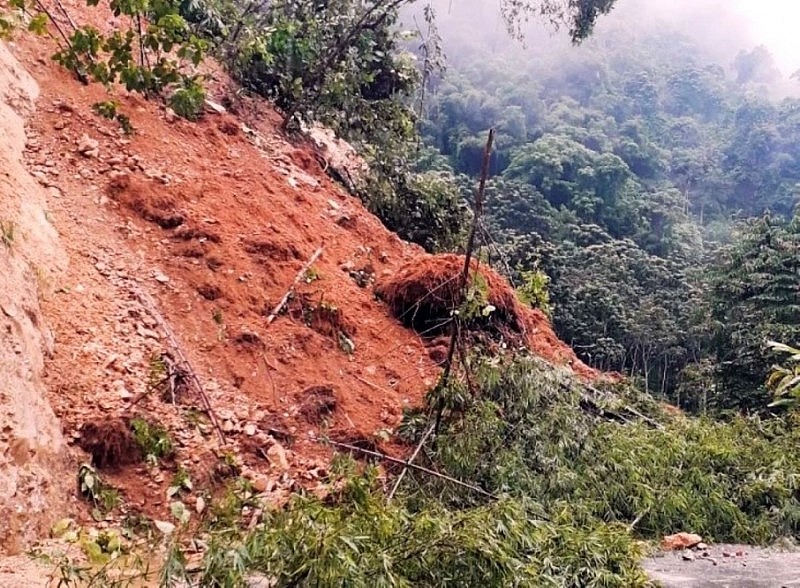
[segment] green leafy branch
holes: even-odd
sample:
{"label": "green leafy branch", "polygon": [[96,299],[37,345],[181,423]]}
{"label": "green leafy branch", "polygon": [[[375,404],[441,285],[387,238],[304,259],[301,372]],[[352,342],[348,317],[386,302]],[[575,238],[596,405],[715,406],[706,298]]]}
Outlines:
{"label": "green leafy branch", "polygon": [[773,407],[783,406],[796,407],[800,402],[800,349],[779,342],[771,341],[766,345],[771,350],[788,355],[789,366],[774,365],[767,381],[767,387],[773,392],[775,400],[768,406]]}
{"label": "green leafy branch", "polygon": [[[27,30],[40,35],[49,34],[60,47],[52,58],[58,63],[73,72],[82,83],[97,82],[107,86],[120,83],[129,91],[140,93],[149,99],[168,96],[168,103],[178,115],[191,120],[197,118],[202,109],[205,97],[201,76],[187,72],[191,65],[196,67],[204,60],[209,44],[192,33],[188,24],[174,3],[145,0],[112,0],[109,5],[115,16],[126,16],[130,25],[107,35],[89,25],[77,26],[61,4],[56,2],[58,8],[69,24],[66,28],[40,0],[12,0],[8,11],[0,11],[0,37],[10,35],[19,16],[28,21]],[[99,4],[99,0],[87,0],[87,6],[94,7]],[[48,23],[52,24],[59,36],[50,33]]]}

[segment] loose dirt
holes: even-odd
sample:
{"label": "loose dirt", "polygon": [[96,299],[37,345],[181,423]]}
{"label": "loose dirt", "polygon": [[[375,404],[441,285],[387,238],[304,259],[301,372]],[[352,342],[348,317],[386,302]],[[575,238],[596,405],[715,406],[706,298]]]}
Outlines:
{"label": "loose dirt", "polygon": [[[38,61],[36,47],[20,51],[41,83],[40,109],[29,127],[28,164],[54,194],[48,209],[72,262],[44,307],[56,334],[56,348],[46,374],[51,400],[68,436],[77,441],[84,425],[135,413],[164,422],[179,440],[179,457],[195,470],[210,460],[209,449],[236,452],[243,437],[258,437],[267,449],[270,429],[286,433],[293,441],[287,455],[293,472],[311,470],[309,462],[329,453],[316,439],[325,432],[309,421],[303,391],[321,385],[335,390],[336,401],[325,416],[324,426],[369,438],[398,423],[403,407],[418,403],[424,391],[435,382],[437,371],[417,336],[394,320],[368,288],[360,287],[346,270],[368,260],[379,273],[391,273],[419,248],[402,242],[322,174],[310,147],[290,145],[274,132],[275,115],[265,107],[262,121],[232,134],[246,124],[230,115],[209,114],[201,122],[167,121],[158,106],[133,96],[120,96],[121,110],[129,114],[137,133],[124,138],[113,123],[92,115],[91,104],[107,98],[101,86],[81,87],[57,67]],[[177,408],[149,391],[156,369],[154,357],[172,347],[162,316],[202,383],[228,440],[226,449],[215,446],[209,426],[193,426],[188,411],[203,411],[198,397]],[[287,313],[268,326],[265,317],[292,284],[295,274],[317,247],[323,247],[322,255],[287,306]],[[144,508],[158,511],[160,484],[150,495],[126,497]],[[113,482],[123,488],[145,473],[137,469],[113,476]],[[269,473],[270,464],[245,451],[245,466]],[[97,156],[80,154],[80,149],[97,141]]]}
{"label": "loose dirt", "polygon": [[[46,40],[21,36],[12,51],[41,86],[37,109],[27,122],[26,167],[46,192],[46,219],[57,233],[64,262],[48,276],[40,298],[42,313],[53,334],[52,350],[43,367],[47,395],[67,440],[84,461],[93,461],[107,482],[120,491],[124,513],[170,518],[166,491],[179,467],[188,470],[197,487],[213,485],[219,461],[232,459],[266,498],[280,503],[297,487],[317,488],[331,452],[319,439],[326,436],[399,455],[408,449],[386,440],[407,407],[420,404],[440,373],[422,338],[404,326],[376,296],[372,285],[422,257],[422,248],[403,242],[325,175],[318,149],[302,141],[289,142],[279,131],[279,117],[266,102],[242,99],[229,92],[230,83],[221,72],[211,70],[210,99],[229,106],[227,112],[211,107],[196,124],[178,119],[157,102],[94,84],[83,86],[49,59],[54,49]],[[118,427],[136,417],[164,425],[175,442],[175,457],[156,468],[142,462]],[[113,98],[136,132],[127,137],[115,122],[95,115],[91,105]],[[116,19],[68,0],[63,4],[77,20],[107,29]],[[297,273],[319,247],[323,253],[302,278],[278,319],[268,324],[267,317],[291,286]],[[567,348],[553,336],[545,317],[538,317],[543,357],[561,357]],[[87,507],[61,507],[84,524],[92,524]],[[114,514],[104,524],[120,523]]]}

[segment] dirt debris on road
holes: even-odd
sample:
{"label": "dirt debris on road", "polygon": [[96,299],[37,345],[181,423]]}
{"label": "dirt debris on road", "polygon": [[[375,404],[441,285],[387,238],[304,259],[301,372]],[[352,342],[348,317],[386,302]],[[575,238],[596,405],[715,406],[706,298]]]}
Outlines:
{"label": "dirt debris on road", "polygon": [[739,545],[719,544],[700,550],[680,550],[660,553],[645,560],[643,564],[651,579],[658,582],[665,588],[788,588],[800,586],[800,551]]}

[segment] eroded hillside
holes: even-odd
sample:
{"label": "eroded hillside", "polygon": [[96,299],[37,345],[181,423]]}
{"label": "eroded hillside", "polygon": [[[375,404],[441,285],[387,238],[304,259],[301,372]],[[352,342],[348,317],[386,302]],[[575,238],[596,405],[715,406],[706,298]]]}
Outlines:
{"label": "eroded hillside", "polygon": [[[155,102],[122,93],[113,95],[135,130],[129,137],[116,122],[94,114],[92,106],[111,97],[101,85],[83,86],[48,59],[48,47],[24,38],[13,49],[42,88],[36,112],[28,121],[25,162],[47,194],[46,217],[59,236],[66,267],[42,277],[42,308],[55,340],[43,374],[49,401],[81,460],[93,459],[111,485],[120,490],[124,512],[168,517],[166,490],[179,468],[187,470],[196,484],[210,486],[220,476],[219,463],[238,464],[257,490],[279,503],[297,486],[314,488],[325,474],[330,449],[319,440],[328,437],[397,454],[404,451],[390,439],[404,408],[418,405],[437,379],[442,354],[400,323],[374,294],[373,285],[422,256],[422,249],[402,241],[324,174],[325,158],[302,139],[292,144],[278,131],[278,117],[267,103],[233,98],[222,81],[213,87],[212,102],[199,122],[180,120]],[[164,426],[176,444],[174,459],[153,468],[144,465],[128,430],[133,418]],[[557,339],[541,316],[533,332],[544,332],[540,352]],[[573,360],[560,343],[551,356],[560,362]],[[291,295],[276,317],[271,315],[298,278]],[[86,516],[75,507],[65,514]]]}

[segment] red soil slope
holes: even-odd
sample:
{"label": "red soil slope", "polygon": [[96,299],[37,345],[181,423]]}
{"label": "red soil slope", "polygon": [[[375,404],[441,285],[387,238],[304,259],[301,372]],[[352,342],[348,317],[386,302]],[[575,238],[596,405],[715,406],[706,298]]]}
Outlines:
{"label": "red soil slope", "polygon": [[[385,431],[397,426],[404,406],[419,404],[439,373],[419,337],[393,317],[387,306],[375,299],[371,279],[386,279],[423,254],[419,247],[403,242],[325,176],[311,147],[290,145],[277,131],[277,116],[266,103],[249,102],[246,114],[208,113],[197,123],[176,120],[155,103],[119,92],[114,97],[137,131],[131,137],[123,136],[115,123],[92,114],[92,103],[110,99],[101,85],[82,86],[48,59],[53,48],[25,38],[15,50],[42,87],[38,113],[30,125],[29,166],[51,192],[51,214],[72,262],[65,276],[52,276],[43,308],[56,336],[55,352],[46,369],[50,399],[68,434],[79,441],[83,426],[137,413],[166,424],[177,440],[178,462],[193,471],[210,469],[218,455],[227,451],[239,455],[249,475],[267,489],[313,484],[328,453],[319,436],[372,443],[393,454],[402,450],[387,443]],[[203,407],[195,394],[179,410],[154,394],[141,398],[153,373],[150,356],[171,349],[171,336],[163,327],[167,324],[202,382],[227,435],[225,447],[215,444],[211,427],[198,424],[188,407]],[[162,493],[170,481],[141,467],[108,474],[130,502],[152,515],[166,512]],[[533,350],[558,363],[574,357],[556,338],[544,317],[528,310],[524,318]],[[322,255],[298,286],[284,313],[269,325],[266,319],[311,255],[321,246]],[[213,99],[223,101],[220,85]]]}

